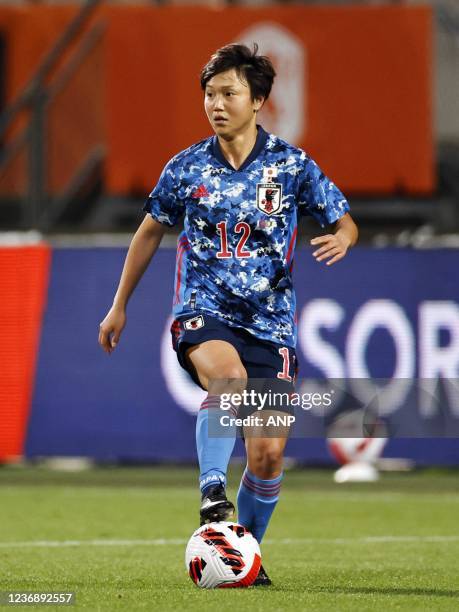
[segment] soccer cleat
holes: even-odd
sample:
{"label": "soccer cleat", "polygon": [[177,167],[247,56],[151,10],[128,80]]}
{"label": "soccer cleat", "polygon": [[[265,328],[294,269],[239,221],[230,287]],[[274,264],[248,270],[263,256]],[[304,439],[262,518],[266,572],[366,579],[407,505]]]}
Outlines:
{"label": "soccer cleat", "polygon": [[230,520],[234,514],[235,510],[234,504],[227,499],[224,487],[220,484],[215,486],[209,487],[203,495],[200,511],[200,524],[201,526],[207,523],[225,521]]}
{"label": "soccer cleat", "polygon": [[268,576],[262,565],[261,566],[257,577],[253,583],[252,586],[268,586],[272,585],[272,581],[271,580]]}

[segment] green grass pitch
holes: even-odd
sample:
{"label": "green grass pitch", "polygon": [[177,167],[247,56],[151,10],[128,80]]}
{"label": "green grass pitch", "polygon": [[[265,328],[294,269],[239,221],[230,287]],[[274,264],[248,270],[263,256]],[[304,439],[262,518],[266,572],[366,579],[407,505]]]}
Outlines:
{"label": "green grass pitch", "polygon": [[[459,610],[459,480],[457,472],[430,471],[407,474],[384,474],[380,483],[364,485],[334,485],[331,471],[293,470],[286,472],[281,498],[262,546],[263,562],[275,585],[269,588],[206,591],[198,589],[188,577],[183,563],[185,542],[198,525],[197,471],[186,468],[147,468],[99,469],[73,474],[30,468],[0,467],[0,591],[76,592],[76,608],[92,610],[229,610],[328,610],[332,611],[401,610]],[[234,500],[241,468],[231,467],[229,494]]]}

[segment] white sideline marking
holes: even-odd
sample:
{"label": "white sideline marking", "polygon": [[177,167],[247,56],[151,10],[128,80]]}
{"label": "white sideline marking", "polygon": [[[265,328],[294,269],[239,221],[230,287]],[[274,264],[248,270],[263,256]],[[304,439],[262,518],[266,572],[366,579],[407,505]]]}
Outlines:
{"label": "white sideline marking", "polygon": [[[455,542],[459,542],[459,535],[441,536],[370,536],[358,538],[332,538],[328,539],[314,538],[304,538],[294,539],[290,538],[276,539],[267,539],[262,543],[270,545],[315,544],[330,544],[343,545],[353,544],[407,542],[418,543]],[[110,540],[95,539],[91,540],[37,541],[13,542],[0,542],[0,548],[20,548],[39,547],[50,548],[92,546],[98,547],[109,546],[150,546],[183,545],[187,543],[186,539],[150,539],[141,540],[137,539],[127,540]]]}

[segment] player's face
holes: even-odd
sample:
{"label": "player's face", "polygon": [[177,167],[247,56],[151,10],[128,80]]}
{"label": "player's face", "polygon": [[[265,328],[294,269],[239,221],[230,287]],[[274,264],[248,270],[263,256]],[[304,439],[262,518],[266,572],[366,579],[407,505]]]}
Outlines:
{"label": "player's face", "polygon": [[216,75],[208,81],[205,91],[205,110],[212,127],[217,135],[226,138],[232,138],[247,131],[256,124],[256,111],[260,109],[263,100],[252,100],[249,85],[238,76],[234,68],[225,72]]}

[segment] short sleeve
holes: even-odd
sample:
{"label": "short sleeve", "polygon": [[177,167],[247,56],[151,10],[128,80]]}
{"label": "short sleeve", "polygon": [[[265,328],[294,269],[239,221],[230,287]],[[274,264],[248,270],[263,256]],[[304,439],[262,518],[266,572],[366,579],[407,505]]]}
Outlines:
{"label": "short sleeve", "polygon": [[298,210],[301,215],[309,215],[315,218],[323,228],[326,224],[332,224],[350,210],[349,204],[343,194],[329,178],[327,178],[317,164],[311,159],[305,155],[304,163],[304,167],[300,177],[298,200]]}
{"label": "short sleeve", "polygon": [[166,165],[162,172],[157,184],[149,196],[143,208],[144,211],[150,213],[153,219],[161,223],[172,227],[177,224],[184,212],[185,208],[184,202],[178,196],[178,179],[177,172],[175,168],[174,160],[170,160]]}

